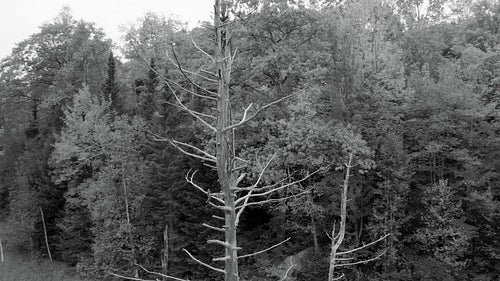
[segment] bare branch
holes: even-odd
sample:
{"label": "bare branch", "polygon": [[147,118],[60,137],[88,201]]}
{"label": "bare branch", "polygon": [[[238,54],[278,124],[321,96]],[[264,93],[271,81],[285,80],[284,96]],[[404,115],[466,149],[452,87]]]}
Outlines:
{"label": "bare branch", "polygon": [[325,232],[327,236],[330,240],[333,240],[332,236],[327,232],[329,231],[325,231]]}
{"label": "bare branch", "polygon": [[216,77],[218,76],[213,73],[206,70],[200,69],[201,72],[211,75],[216,78],[218,78]]}
{"label": "bare branch", "polygon": [[288,276],[288,274],[293,267],[297,265],[293,263],[293,256],[291,256],[290,261],[290,265],[288,269],[286,271],[282,279],[279,280],[282,281],[286,280],[286,279]]}
{"label": "bare branch", "polygon": [[[280,186],[285,180],[289,178],[289,177],[283,179],[271,185],[268,185],[260,187],[256,187],[256,184],[253,185],[248,187],[244,187],[238,188],[238,191],[257,191],[257,192],[265,190],[274,190],[273,193],[277,190],[292,186],[300,183],[306,180],[312,176],[320,172],[323,172],[329,169],[329,166],[325,167],[323,167],[316,170],[311,173],[308,174],[304,177],[298,180],[284,184]],[[269,161],[265,168],[267,169],[267,165],[271,164],[270,163]],[[278,186],[280,187],[275,187]]]}
{"label": "bare branch", "polygon": [[264,174],[276,156],[277,152],[275,152],[270,158],[267,162],[265,166],[262,168],[256,181],[251,187],[252,187],[256,188],[260,183],[260,182],[262,179]]}
{"label": "bare branch", "polygon": [[248,107],[244,109],[244,111],[243,115],[242,120],[246,120],[247,118],[248,111],[250,110],[253,105],[253,103],[251,103],[247,106]]}
{"label": "bare branch", "polygon": [[340,258],[336,257],[335,260],[338,261],[347,261],[355,259],[354,257],[344,258]]}
{"label": "bare branch", "polygon": [[215,262],[218,261],[225,261],[230,259],[230,257],[228,256],[223,256],[225,257],[214,258],[211,260]]}
{"label": "bare branch", "polygon": [[[250,190],[247,195],[246,195],[239,199],[244,199],[243,203],[241,207],[241,208],[236,215],[236,225],[238,225],[240,218],[240,217],[248,203],[248,201],[252,195],[253,190]],[[276,155],[276,153],[274,153],[269,160],[265,166],[261,170],[259,174],[259,176],[255,182],[251,187],[256,188],[259,184],[262,178],[262,177],[269,166]],[[236,186],[242,180],[245,175],[246,174],[241,174],[236,181]],[[240,200],[236,200],[235,204],[237,204],[242,201]]]}
{"label": "bare branch", "polygon": [[261,191],[263,190],[275,188],[277,186],[278,186],[284,182],[289,178],[287,176],[279,181],[273,184],[267,185],[260,187],[254,187],[254,185],[246,187],[238,187],[237,190],[238,192],[243,191]]}
{"label": "bare branch", "polygon": [[345,275],[344,273],[340,274],[340,275],[341,276],[333,278],[332,281],[335,281],[343,279]]}
{"label": "bare branch", "polygon": [[249,193],[243,197],[245,197],[245,199],[241,207],[237,213],[236,216],[235,221],[235,225],[238,226],[239,224],[239,220],[241,215],[244,211],[245,209],[248,204],[248,200],[249,200],[252,193],[252,191],[249,191]]}
{"label": "bare branch", "polygon": [[184,279],[183,279],[167,275],[162,273],[151,271],[142,266],[138,264],[134,264],[139,267],[144,271],[147,273],[157,275],[163,277],[172,279],[178,281],[188,281],[190,280]]}
{"label": "bare branch", "polygon": [[336,267],[353,266],[351,265],[364,264],[373,261],[380,258],[381,257],[387,252],[387,249],[385,249],[385,250],[376,256],[372,258],[356,262],[349,263],[337,264],[334,266]]}
{"label": "bare branch", "polygon": [[214,215],[212,215],[213,218],[218,219],[223,221],[226,220],[222,217]]}
{"label": "bare branch", "polygon": [[209,200],[208,204],[217,209],[224,211],[226,211],[226,206],[222,205],[217,205],[210,201]]}
{"label": "bare branch", "polygon": [[191,145],[190,144],[174,140],[171,140],[171,142],[174,146],[183,145],[181,146],[186,146],[202,154],[207,157],[209,161],[216,162],[216,156],[213,155],[195,146]]}
{"label": "bare branch", "polygon": [[230,248],[231,246],[230,244],[224,241],[213,239],[209,240],[208,239],[207,243],[212,244],[217,244],[227,248]]}
{"label": "bare branch", "polygon": [[215,83],[217,82],[217,80],[210,78],[200,74],[193,71],[184,70],[185,72],[201,78],[210,82]]}
{"label": "bare branch", "polygon": [[[158,280],[144,279],[131,277],[125,276],[111,272],[108,272],[108,274],[109,274],[116,277],[128,280],[143,281],[156,281]],[[188,281],[189,280],[179,279],[178,280]]]}
{"label": "bare branch", "polygon": [[[173,45],[171,47],[175,62],[174,63],[186,80],[194,86],[209,94],[216,96],[217,96],[217,93],[214,92],[207,89],[196,83],[189,78],[186,73],[182,67],[175,51],[175,49]],[[210,97],[206,96],[206,98],[217,100],[213,97]],[[168,55],[168,51],[167,53],[167,57],[169,57]]]}
{"label": "bare branch", "polygon": [[237,177],[236,184],[235,183],[236,187],[246,175],[246,173],[241,174],[238,178]]}
{"label": "bare branch", "polygon": [[[172,84],[186,92],[194,96],[196,96],[202,98],[206,98],[210,100],[216,100],[216,96],[214,97],[206,95],[200,94],[196,92],[186,88],[180,84],[176,82],[169,79],[163,75],[158,75],[167,82]],[[211,78],[203,77],[206,79],[210,79]],[[210,92],[212,93],[214,92]],[[213,95],[215,94],[211,94]]]}
{"label": "bare branch", "polygon": [[217,82],[217,80],[210,78],[207,77],[193,71],[185,70],[184,68],[184,72],[185,71],[188,73],[201,78],[202,79],[204,79],[210,82],[215,83]]}
{"label": "bare branch", "polygon": [[[238,53],[238,48],[236,48],[231,59],[232,62],[234,62],[236,55],[237,51]],[[231,64],[232,66],[232,63]]]}
{"label": "bare branch", "polygon": [[202,223],[202,225],[210,229],[222,232],[226,231],[222,228],[217,227],[209,225],[210,224]]}
{"label": "bare branch", "polygon": [[192,42],[195,47],[196,48],[202,53],[208,57],[208,58],[212,60],[213,63],[217,63],[216,62],[215,58],[206,52],[198,46],[193,38],[191,37]]}
{"label": "bare branch", "polygon": [[[214,116],[213,115],[200,112],[194,111],[194,113],[202,117],[206,117],[215,120],[218,118]],[[184,110],[181,106],[177,105],[177,104],[166,101],[163,101],[163,103],[176,107],[182,110]]]}
{"label": "bare branch", "polygon": [[239,256],[238,259],[243,258],[245,258],[253,256],[260,254],[261,254],[279,246],[284,243],[290,240],[292,238],[290,237],[285,240],[281,242],[263,250],[250,254]]}
{"label": "bare branch", "polygon": [[203,163],[203,165],[215,170],[217,170],[217,167],[214,165],[206,164],[208,163]]}
{"label": "bare branch", "polygon": [[200,186],[194,182],[194,175],[198,172],[196,171],[195,171],[191,173],[191,170],[189,170],[185,177],[186,181],[205,194],[210,198],[214,199],[220,203],[224,203],[224,200],[216,196],[216,194],[213,194],[208,191],[207,191]]}
{"label": "bare branch", "polygon": [[[243,205],[237,207],[241,208],[246,205],[250,204],[255,205],[256,202],[248,203],[244,203],[249,201],[247,197],[252,197],[250,198],[265,196],[283,189],[300,183],[311,177],[313,175],[320,172],[325,170],[327,168],[320,168],[313,172],[308,174],[301,179],[285,184],[277,186],[276,184],[270,186],[266,186],[259,188],[254,187],[255,185],[245,188],[238,188],[239,191],[243,190],[256,191],[260,193],[250,193],[235,200],[235,205],[240,204],[243,200]],[[270,162],[266,163],[266,167],[268,166]],[[283,179],[280,183],[284,181]],[[292,196],[291,198],[296,196]]]}
{"label": "bare branch", "polygon": [[[169,79],[164,75],[157,70],[151,67],[151,65],[145,60],[143,56],[138,53],[140,53],[135,44],[131,44],[138,57],[142,63],[152,71],[166,82],[168,87],[171,88],[169,83],[171,83],[185,91],[195,96],[201,97],[202,98],[206,98],[210,99],[215,100],[215,98],[199,94],[186,88],[179,84]],[[197,75],[212,82],[217,81],[207,77],[201,76],[203,75]],[[169,57],[167,52],[167,56],[172,62],[175,66],[175,62]],[[187,70],[182,69],[185,71]]]}
{"label": "bare branch", "polygon": [[[269,195],[276,192],[281,190],[287,187],[294,185],[296,183],[292,183],[288,184],[285,184],[280,186],[263,192],[257,193],[252,193],[252,190],[246,195],[242,197],[241,197],[235,201],[235,204],[237,204],[241,203],[241,200],[248,201],[248,198],[259,197]],[[240,205],[243,206],[244,204]]]}
{"label": "bare branch", "polygon": [[387,234],[383,236],[374,241],[371,242],[360,247],[355,248],[347,251],[337,253],[337,255],[343,255],[356,252],[370,246],[379,242],[385,239],[392,234]]}
{"label": "bare branch", "polygon": [[253,119],[261,112],[265,109],[280,102],[289,98],[297,94],[293,93],[269,103],[261,107],[254,113],[249,117],[247,117],[247,112],[249,108],[251,105],[245,109],[244,115],[242,119],[237,123],[229,126],[223,129],[224,132],[241,126]]}
{"label": "bare branch", "polygon": [[199,116],[201,114],[200,113],[190,109],[185,106],[182,102],[179,97],[175,92],[175,91],[171,86],[169,82],[165,83],[172,93],[172,94],[181,108],[182,109],[186,112],[188,113],[204,124],[206,126],[213,131],[215,132],[218,130],[213,126],[209,124],[209,123]]}
{"label": "bare branch", "polygon": [[[153,136],[153,140],[163,142],[167,142],[174,146],[177,149],[184,154],[200,160],[205,161],[216,163],[216,157],[205,151],[195,146],[182,142],[177,141],[172,139],[164,138],[166,137],[161,137],[151,132],[149,133]],[[179,146],[185,146],[190,148],[201,154],[205,155],[204,156],[196,154],[189,152],[181,147]]]}
{"label": "bare branch", "polygon": [[327,232],[329,231],[325,231],[327,236],[328,236],[328,237],[333,243],[333,240],[337,238],[337,236],[335,236],[336,222],[334,221],[332,229],[332,233],[331,235]]}
{"label": "bare branch", "polygon": [[192,259],[198,263],[208,268],[217,272],[225,274],[224,273],[226,272],[223,269],[217,268],[210,265],[199,260],[193,256],[190,252],[185,249],[182,250],[187,253],[191,259]]}
{"label": "bare branch", "polygon": [[[284,201],[289,199],[304,195],[308,193],[312,190],[312,189],[313,188],[309,189],[300,193],[285,197],[281,198],[274,199],[270,199],[253,202],[246,204],[246,207],[251,206],[257,205],[261,205],[271,203]],[[241,206],[237,207],[235,208],[238,209],[242,208],[242,206]]]}
{"label": "bare branch", "polygon": [[[180,108],[188,113],[193,116],[200,121],[205,125],[211,129],[211,130],[216,131],[214,127],[209,124],[199,116],[196,116],[202,113],[197,112],[186,107],[180,100],[177,94],[176,93],[175,88],[174,90],[171,84],[172,84],[193,95],[202,97],[206,98],[210,98],[204,95],[200,95],[183,87],[179,84],[169,79],[164,75],[155,69],[151,67],[147,61],[140,55],[138,55],[140,60],[152,71],[160,77],[165,81],[167,86],[178,103]],[[136,53],[139,54],[139,51],[136,50]],[[136,49],[134,45],[134,49]]]}

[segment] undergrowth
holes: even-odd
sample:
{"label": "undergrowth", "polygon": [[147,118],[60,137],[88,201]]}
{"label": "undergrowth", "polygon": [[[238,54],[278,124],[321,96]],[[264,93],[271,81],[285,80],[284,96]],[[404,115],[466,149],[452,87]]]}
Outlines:
{"label": "undergrowth", "polygon": [[27,255],[10,250],[6,250],[4,254],[4,263],[0,263],[0,281],[85,281],[77,277],[75,270],[61,263],[57,262],[52,263],[48,260],[36,258],[31,258]]}
{"label": "undergrowth", "polygon": [[7,236],[5,232],[6,228],[0,220],[0,239],[3,238],[4,254],[4,259],[3,264],[0,259],[0,281],[87,281],[78,277],[75,269],[68,266],[60,262],[51,262],[47,259],[35,257],[24,251],[20,250],[6,244]]}

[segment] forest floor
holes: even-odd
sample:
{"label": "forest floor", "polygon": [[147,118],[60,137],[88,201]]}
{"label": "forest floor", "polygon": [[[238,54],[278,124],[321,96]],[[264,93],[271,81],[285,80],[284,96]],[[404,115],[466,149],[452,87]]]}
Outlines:
{"label": "forest floor", "polygon": [[0,262],[0,281],[85,281],[82,279],[78,278],[75,269],[59,262],[50,262],[50,260],[43,258],[31,257],[29,253],[24,253],[11,248],[6,248],[4,251],[4,262]]}

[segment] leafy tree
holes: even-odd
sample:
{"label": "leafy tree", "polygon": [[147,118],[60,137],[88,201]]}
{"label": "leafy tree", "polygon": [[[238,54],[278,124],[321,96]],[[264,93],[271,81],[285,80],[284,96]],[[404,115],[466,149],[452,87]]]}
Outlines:
{"label": "leafy tree", "polygon": [[[64,9],[53,22],[44,24],[38,33],[19,43],[11,55],[2,61],[1,75],[4,101],[2,114],[6,130],[10,136],[19,136],[11,140],[18,142],[15,146],[10,146],[7,152],[13,163],[19,163],[14,168],[14,177],[10,184],[12,189],[17,189],[17,184],[26,185],[18,188],[26,189],[22,196],[34,198],[30,204],[34,209],[41,207],[44,211],[50,244],[54,244],[58,231],[55,222],[61,217],[64,201],[65,186],[55,185],[51,182],[51,169],[48,164],[55,135],[62,126],[62,113],[64,106],[71,101],[73,92],[88,79],[90,87],[97,89],[103,72],[101,66],[102,51],[109,48],[109,42],[103,40],[104,34],[92,25],[83,21],[78,22],[73,19],[68,9]],[[25,223],[34,224],[33,233],[25,232],[29,236],[33,235],[34,242],[41,242],[44,238],[39,216],[34,216],[30,223],[28,219]],[[23,208],[19,209],[11,204],[12,213],[24,213]],[[16,146],[24,149],[23,153],[16,152]],[[19,132],[24,132],[25,137],[20,137]],[[22,193],[14,190],[13,195]],[[14,201],[21,200],[12,198],[8,199]],[[9,118],[18,118],[16,122]]]}
{"label": "leafy tree", "polygon": [[[72,196],[67,207],[68,211],[73,210],[73,218],[84,215],[88,212],[92,225],[92,236],[88,238],[88,230],[81,229],[86,236],[79,237],[84,243],[92,239],[92,257],[79,266],[88,274],[106,275],[109,270],[122,270],[132,267],[137,261],[135,240],[134,220],[143,192],[147,168],[141,160],[137,150],[135,154],[131,153],[144,136],[145,128],[144,122],[139,119],[129,119],[125,117],[117,117],[112,121],[107,111],[108,105],[99,103],[90,93],[86,87],[76,95],[74,106],[66,112],[66,128],[62,133],[60,140],[56,143],[53,158],[54,165],[57,169],[57,182],[80,181],[68,194]],[[71,221],[67,221],[71,225],[64,225],[64,229],[74,231],[77,227]],[[71,238],[67,243],[74,243]]]}
{"label": "leafy tree", "polygon": [[465,253],[468,249],[471,238],[474,234],[475,229],[469,225],[465,224],[463,220],[463,212],[459,202],[454,202],[452,191],[445,181],[441,181],[424,191],[423,204],[428,208],[426,213],[422,219],[424,226],[416,231],[414,238],[420,246],[420,250],[426,252],[430,251],[430,254],[437,259],[449,265],[454,268],[463,268],[466,264]]}
{"label": "leafy tree", "polygon": [[[224,262],[225,279],[268,280],[270,275],[279,279],[323,280],[326,273],[325,250],[332,245],[324,231],[331,231],[332,221],[345,215],[343,243],[336,252],[362,247],[362,241],[374,241],[382,234],[392,234],[381,242],[353,255],[353,264],[374,257],[387,248],[387,254],[370,264],[357,264],[344,272],[349,279],[378,280],[496,280],[499,275],[499,189],[499,100],[498,4],[493,1],[414,1],[321,1],[249,0],[245,1],[221,1],[215,21],[189,31],[182,22],[149,13],[125,33],[124,63],[115,58],[103,32],[93,24],[73,19],[68,9],[18,45],[12,54],[0,63],[0,146],[0,220],[4,220],[14,242],[45,252],[39,206],[44,210],[50,248],[55,257],[77,267],[83,275],[113,280],[110,273],[146,279],[161,277],[133,266],[137,263],[162,274],[190,279],[222,279],[216,264]],[[348,154],[356,151],[345,205],[341,203],[342,168]],[[211,207],[223,202],[225,228],[219,228]],[[262,255],[250,254],[280,243],[290,236],[285,247],[271,248]],[[209,263],[216,254],[223,244],[226,256]],[[316,171],[325,165],[334,168],[322,174]],[[234,195],[235,207],[227,199]],[[223,229],[225,239],[217,240]]]}

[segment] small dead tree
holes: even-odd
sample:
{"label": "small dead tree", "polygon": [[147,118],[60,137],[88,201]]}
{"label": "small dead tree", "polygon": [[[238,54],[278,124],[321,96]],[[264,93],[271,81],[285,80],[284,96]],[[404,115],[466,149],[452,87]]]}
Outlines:
{"label": "small dead tree", "polygon": [[43,211],[41,207],[39,207],[40,214],[41,216],[42,224],[44,232],[45,243],[48,255],[51,262],[53,262],[51,253],[49,245],[47,233],[45,221]]}
{"label": "small dead tree", "polygon": [[338,276],[334,276],[336,268],[338,268],[360,264],[364,264],[377,259],[384,255],[387,250],[385,250],[371,258],[358,261],[354,261],[354,259],[351,255],[363,249],[373,245],[387,238],[391,234],[387,234],[381,237],[376,240],[362,246],[353,249],[342,251],[338,251],[344,240],[346,228],[347,212],[347,204],[348,198],[347,198],[350,174],[352,168],[353,152],[349,156],[348,163],[346,163],[346,172],[342,186],[340,218],[341,217],[339,229],[338,233],[336,233],[335,222],[333,226],[331,236],[329,236],[331,240],[331,248],[329,260],[329,268],[328,281],[340,280],[344,277],[343,273]]}
{"label": "small dead tree", "polygon": [[[127,175],[126,167],[126,163],[125,162],[121,162],[122,185],[123,189],[123,194],[125,205],[125,210],[127,225],[127,242],[131,250],[132,254],[132,260],[134,264],[137,263],[136,257],[136,253],[135,248],[133,244],[132,231],[132,225],[131,221],[129,201],[128,199],[129,195],[126,175]],[[138,278],[138,270],[134,268],[134,277]]]}
{"label": "small dead tree", "polygon": [[1,238],[0,239],[0,263],[3,264],[4,262],[4,257],[3,246]]}
{"label": "small dead tree", "polygon": [[[169,253],[169,243],[168,228],[168,224],[166,224],[165,227],[163,234],[163,243],[164,241],[163,252],[161,261],[163,273],[165,275],[169,274],[168,273]],[[164,281],[168,280],[165,276],[163,279]]]}

